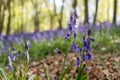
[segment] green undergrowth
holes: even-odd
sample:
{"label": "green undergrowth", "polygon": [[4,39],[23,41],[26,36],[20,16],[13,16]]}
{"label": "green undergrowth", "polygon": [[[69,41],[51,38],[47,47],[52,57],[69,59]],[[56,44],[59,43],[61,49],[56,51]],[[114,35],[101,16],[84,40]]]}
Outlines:
{"label": "green undergrowth", "polygon": [[[105,52],[106,53],[112,53],[116,50],[120,50],[120,38],[119,34],[120,36],[119,26],[118,28],[111,31],[101,32],[95,32],[93,35],[94,39],[95,37],[95,41],[96,42],[92,43],[92,47],[93,47],[95,53],[93,54]],[[54,51],[56,47],[57,48],[61,49],[64,53],[68,50],[69,43],[68,42],[63,39],[65,38],[58,38],[53,41],[45,40],[42,42],[34,42],[32,41],[31,45],[32,43],[32,45],[29,50],[29,55],[31,56],[30,60],[38,60],[43,58],[47,56],[48,55],[54,55],[55,53]],[[17,49],[15,50],[21,50],[21,54],[24,54],[24,44],[18,45],[14,45],[16,44],[12,45],[13,46]],[[78,44],[79,42],[79,46],[83,46],[81,39],[82,34],[81,36],[81,34],[76,35],[78,36],[76,40],[77,42]],[[0,55],[0,63],[2,62],[3,64],[4,59],[5,61],[8,54],[9,52],[6,53],[7,55]],[[71,50],[70,52],[72,52]]]}

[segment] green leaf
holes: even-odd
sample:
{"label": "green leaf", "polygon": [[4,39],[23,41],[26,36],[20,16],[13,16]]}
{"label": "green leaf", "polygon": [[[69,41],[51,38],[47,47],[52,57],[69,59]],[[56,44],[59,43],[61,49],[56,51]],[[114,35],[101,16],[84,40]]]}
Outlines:
{"label": "green leaf", "polygon": [[27,50],[27,64],[29,64],[30,59],[29,58],[29,54]]}
{"label": "green leaf", "polygon": [[20,70],[20,75],[18,79],[18,80],[22,80],[22,75],[21,66],[19,70]]}
{"label": "green leaf", "polygon": [[7,75],[3,68],[0,67],[0,71],[1,71],[3,76],[5,80],[10,80]]}
{"label": "green leaf", "polygon": [[86,73],[86,75],[82,77],[82,80],[88,80],[88,75]]}
{"label": "green leaf", "polygon": [[63,72],[61,75],[60,80],[63,80],[65,76],[65,75],[69,70],[71,65],[67,66],[67,67]]}
{"label": "green leaf", "polygon": [[34,74],[30,76],[28,80],[34,80],[36,76],[35,74]]}
{"label": "green leaf", "polygon": [[81,80],[83,76],[84,68],[85,67],[81,66],[78,68],[78,74],[76,80]]}
{"label": "green leaf", "polygon": [[40,80],[40,78],[38,74],[35,79],[36,80]]}

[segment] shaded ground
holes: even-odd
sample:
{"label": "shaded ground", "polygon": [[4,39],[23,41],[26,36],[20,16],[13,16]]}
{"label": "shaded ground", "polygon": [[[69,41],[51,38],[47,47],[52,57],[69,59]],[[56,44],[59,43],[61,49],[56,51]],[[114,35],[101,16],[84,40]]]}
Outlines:
{"label": "shaded ground", "polygon": [[[107,53],[109,54],[95,54],[94,59],[91,63],[92,69],[90,73],[90,77],[89,80],[120,80],[120,54],[115,53],[111,54]],[[40,75],[41,80],[47,80],[46,75],[46,69],[48,69],[48,72],[51,79],[49,80],[59,80],[59,76],[62,68],[63,59],[62,56],[58,55],[53,55],[55,56],[51,56],[47,57],[39,62],[32,62],[30,66],[30,70],[28,74],[29,77],[32,74],[36,74]],[[76,74],[77,72],[77,68],[75,64],[72,68],[71,66],[71,69],[69,70],[68,75],[71,74],[73,75],[73,79],[71,80],[75,80]],[[71,62],[73,61],[75,63],[76,55],[74,53],[70,53],[67,58],[67,61],[69,61],[65,64],[68,65],[70,61]]]}

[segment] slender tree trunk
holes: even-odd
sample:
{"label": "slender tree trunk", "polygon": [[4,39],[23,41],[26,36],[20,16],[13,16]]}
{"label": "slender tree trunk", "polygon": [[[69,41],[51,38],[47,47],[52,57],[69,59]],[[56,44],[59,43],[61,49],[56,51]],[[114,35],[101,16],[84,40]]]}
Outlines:
{"label": "slender tree trunk", "polygon": [[84,23],[86,23],[84,24],[89,23],[88,18],[88,0],[84,0],[85,12],[85,18]]}
{"label": "slender tree trunk", "polygon": [[76,11],[77,4],[77,0],[73,0],[73,4],[72,7],[73,5],[73,10]]}
{"label": "slender tree trunk", "polygon": [[57,15],[56,8],[55,0],[53,0],[54,8],[54,16],[56,16]]}
{"label": "slender tree trunk", "polygon": [[35,32],[38,32],[39,30],[39,22],[40,24],[38,16],[38,12],[36,12],[36,14],[34,18],[35,30]]}
{"label": "slender tree trunk", "polygon": [[8,19],[7,28],[6,33],[7,35],[10,34],[11,28],[10,29],[11,21],[11,5],[10,7],[11,0],[8,0],[8,14],[9,12]]}
{"label": "slender tree trunk", "polygon": [[55,4],[55,0],[53,0],[54,8],[54,14],[50,11],[49,6],[47,0],[45,0],[46,5],[48,13],[49,13],[50,25],[50,29],[54,28],[53,27],[53,23],[54,17],[56,13],[56,8],[55,10],[56,5]]}
{"label": "slender tree trunk", "polygon": [[60,14],[60,18],[58,19],[59,25],[59,29],[62,29],[63,25],[62,26],[63,14],[64,4],[64,0],[62,0],[62,5]]}
{"label": "slender tree trunk", "polygon": [[22,11],[21,18],[21,23],[22,21],[20,31],[22,34],[24,31],[24,26],[23,17],[24,19],[23,14],[24,16],[23,12],[24,4],[24,0],[21,0]]}
{"label": "slender tree trunk", "polygon": [[95,24],[97,16],[98,10],[98,0],[96,0],[96,6],[95,11],[94,22],[93,23]]}
{"label": "slender tree trunk", "polygon": [[[6,7],[5,6],[3,3],[3,1],[1,0],[0,3],[0,33],[1,35],[4,27],[4,24],[3,26],[4,23],[4,19]],[[3,7],[3,11],[2,9]]]}
{"label": "slender tree trunk", "polygon": [[38,6],[38,2],[37,4],[36,0],[32,0],[33,6],[35,13],[34,20],[35,30],[33,31],[38,32],[39,30],[39,26],[40,24],[39,18],[38,14],[39,16],[39,11],[37,10]]}
{"label": "slender tree trunk", "polygon": [[116,23],[116,19],[117,11],[117,2],[119,1],[115,0],[114,1],[114,5],[113,18],[113,23]]}

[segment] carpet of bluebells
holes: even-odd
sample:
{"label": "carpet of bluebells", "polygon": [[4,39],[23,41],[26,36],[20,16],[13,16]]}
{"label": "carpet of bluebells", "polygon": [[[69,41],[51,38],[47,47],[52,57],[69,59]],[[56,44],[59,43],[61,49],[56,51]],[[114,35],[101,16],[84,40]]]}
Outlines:
{"label": "carpet of bluebells", "polygon": [[69,21],[68,22],[68,28],[66,29],[51,30],[42,32],[16,34],[4,36],[5,35],[0,35],[0,80],[120,80],[120,45],[120,26],[115,24],[111,24],[111,23],[107,21],[99,24],[87,24],[83,25],[78,23],[77,21],[79,17],[75,11],[70,17]]}

